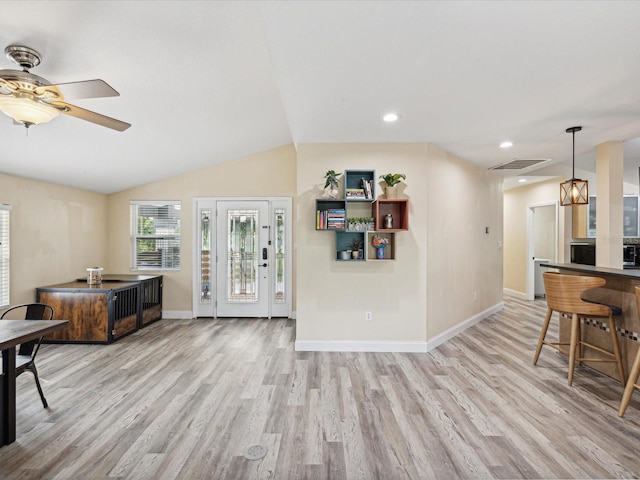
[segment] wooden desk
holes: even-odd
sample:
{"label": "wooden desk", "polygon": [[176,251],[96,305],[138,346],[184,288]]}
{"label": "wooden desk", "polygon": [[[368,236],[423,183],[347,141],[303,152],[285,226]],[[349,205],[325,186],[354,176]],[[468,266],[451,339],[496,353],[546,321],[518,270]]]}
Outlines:
{"label": "wooden desk", "polygon": [[0,446],[12,443],[16,437],[16,350],[16,345],[35,339],[52,332],[66,328],[69,322],[65,320],[0,320],[0,349],[2,353],[2,371],[0,387]]}

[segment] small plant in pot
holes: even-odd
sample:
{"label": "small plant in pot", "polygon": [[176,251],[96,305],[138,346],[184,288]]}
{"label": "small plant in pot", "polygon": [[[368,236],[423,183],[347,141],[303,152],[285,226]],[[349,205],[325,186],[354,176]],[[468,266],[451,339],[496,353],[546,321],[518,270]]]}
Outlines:
{"label": "small plant in pot", "polygon": [[354,238],[351,243],[352,257],[354,259],[358,259],[360,254],[359,255],[359,251],[363,249],[363,243],[362,239],[356,238]]}
{"label": "small plant in pot", "polygon": [[327,195],[331,198],[338,198],[338,188],[339,182],[338,178],[339,174],[338,174],[333,170],[328,170],[325,175],[325,183],[324,188],[327,189]]}
{"label": "small plant in pot", "polygon": [[402,173],[387,173],[389,174],[379,176],[383,179],[387,186],[385,189],[385,197],[388,199],[393,198],[397,198],[397,192],[396,194],[397,186],[401,180],[406,180],[406,175]]}

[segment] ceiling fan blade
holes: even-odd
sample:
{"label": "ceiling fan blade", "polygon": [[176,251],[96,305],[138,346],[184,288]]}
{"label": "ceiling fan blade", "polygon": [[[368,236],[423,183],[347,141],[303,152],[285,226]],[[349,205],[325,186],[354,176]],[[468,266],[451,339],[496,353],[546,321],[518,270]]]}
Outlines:
{"label": "ceiling fan blade", "polygon": [[42,86],[37,89],[37,94],[42,95],[49,90],[55,93],[50,98],[57,98],[57,92],[61,93],[65,100],[70,99],[74,100],[78,99],[97,98],[119,96],[119,93],[103,80],[99,79],[89,80],[76,82],[64,83],[47,86]]}
{"label": "ceiling fan blade", "polygon": [[124,131],[132,125],[130,124],[119,120],[91,111],[60,101],[47,102],[65,115],[68,115],[103,126],[119,131]]}

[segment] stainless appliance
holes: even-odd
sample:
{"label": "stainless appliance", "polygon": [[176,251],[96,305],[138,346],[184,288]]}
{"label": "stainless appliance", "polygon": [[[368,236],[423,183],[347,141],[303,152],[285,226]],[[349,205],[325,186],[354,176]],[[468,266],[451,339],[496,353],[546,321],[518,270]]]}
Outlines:
{"label": "stainless appliance", "polygon": [[573,243],[570,245],[571,263],[575,263],[595,266],[595,244],[591,243]]}
{"label": "stainless appliance", "polygon": [[636,245],[623,245],[623,267],[636,266],[637,260],[637,250]]}

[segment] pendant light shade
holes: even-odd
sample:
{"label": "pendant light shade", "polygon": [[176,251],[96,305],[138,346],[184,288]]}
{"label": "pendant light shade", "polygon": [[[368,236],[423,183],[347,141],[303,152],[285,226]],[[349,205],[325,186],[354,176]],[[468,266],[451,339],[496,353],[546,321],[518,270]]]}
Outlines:
{"label": "pendant light shade", "polygon": [[588,181],[575,178],[575,132],[579,132],[583,129],[580,125],[575,127],[571,127],[566,130],[567,133],[572,133],[573,137],[573,149],[572,178],[560,184],[560,202],[561,206],[568,206],[588,204]]}

